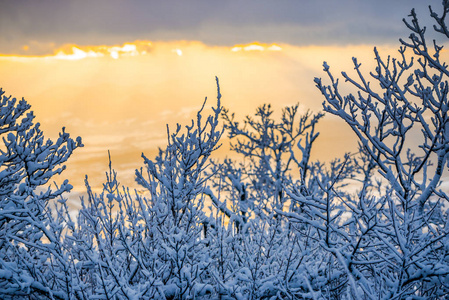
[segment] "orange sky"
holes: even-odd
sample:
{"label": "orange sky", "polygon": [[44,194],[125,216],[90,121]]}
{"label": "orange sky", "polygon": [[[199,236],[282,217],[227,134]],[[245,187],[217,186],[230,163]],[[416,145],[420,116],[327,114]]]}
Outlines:
{"label": "orange sky", "polygon": [[[107,168],[107,150],[111,151],[114,166],[119,172],[119,178],[124,184],[133,186],[134,169],[142,167],[141,152],[152,158],[157,148],[166,145],[165,123],[173,126],[177,122],[186,124],[201,105],[207,95],[211,105],[216,96],[215,76],[219,76],[224,105],[237,115],[239,119],[254,112],[256,107],[269,102],[278,113],[282,107],[299,102],[304,110],[309,109],[315,112],[320,110],[323,99],[313,82],[314,76],[323,76],[321,63],[326,60],[336,75],[340,70],[352,71],[352,56],[358,57],[368,71],[373,68],[373,46],[320,47],[316,46],[301,47],[284,44],[251,44],[228,47],[208,46],[200,42],[187,41],[169,42],[138,41],[120,45],[88,46],[67,45],[54,50],[54,54],[42,56],[0,56],[0,71],[1,85],[8,95],[25,98],[31,105],[47,137],[55,138],[63,125],[73,137],[82,136],[85,146],[73,155],[63,176],[71,181],[77,191],[83,191],[84,174],[88,175],[93,185],[99,188]],[[355,149],[356,142],[345,124],[333,116],[327,115],[321,122],[319,129],[322,133],[316,145],[314,159],[328,160]],[[395,47],[381,47],[382,53],[395,54]],[[223,151],[218,156],[226,155]]]}

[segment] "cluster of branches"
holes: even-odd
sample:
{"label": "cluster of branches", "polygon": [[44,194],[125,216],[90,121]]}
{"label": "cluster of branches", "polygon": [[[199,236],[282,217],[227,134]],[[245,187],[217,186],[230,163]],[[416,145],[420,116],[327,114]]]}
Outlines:
{"label": "cluster of branches", "polygon": [[72,187],[67,180],[53,188],[48,184],[54,175],[59,174],[65,169],[64,164],[76,148],[83,146],[80,137],[73,141],[63,128],[56,142],[45,139],[38,123],[33,124],[34,116],[25,100],[18,101],[14,98],[5,96],[0,89],[0,131],[3,143],[0,149],[0,294],[2,298],[26,297],[33,294],[35,298],[45,297],[52,298],[64,298],[69,294],[72,283],[71,272],[72,268],[68,253],[63,244],[64,225],[59,217],[68,213],[63,206],[59,208],[55,217],[55,210],[50,207],[52,200],[57,199],[63,202],[62,193],[71,191]]}
{"label": "cluster of branches", "polygon": [[[270,105],[259,106],[254,117],[247,117],[241,125],[228,110],[222,107],[219,85],[217,102],[209,116],[204,119],[204,104],[191,124],[171,132],[167,128],[168,144],[153,161],[142,154],[145,167],[136,171],[136,179],[143,190],[132,191],[120,185],[110,162],[102,192],[95,195],[86,177],[87,194],[75,219],[70,216],[63,194],[72,187],[66,182],[52,190],[47,184],[50,178],[63,170],[62,165],[75,149],[82,146],[80,138],[75,142],[63,131],[56,143],[45,141],[38,124],[32,126],[33,114],[23,115],[30,107],[24,102],[2,96],[0,116],[0,134],[4,136],[0,156],[0,296],[13,299],[19,297],[59,299],[440,299],[449,296],[449,253],[447,195],[441,186],[449,166],[448,69],[442,58],[442,47],[435,42],[429,47],[424,32],[413,9],[409,21],[403,20],[412,33],[408,41],[402,40],[398,58],[384,58],[374,49],[377,66],[367,77],[363,74],[360,63],[354,58],[355,77],[342,72],[343,79],[358,92],[346,95],[340,92],[338,80],[323,63],[329,84],[316,77],[315,84],[324,96],[323,111],[342,118],[353,131],[359,142],[359,151],[326,164],[310,161],[312,146],[318,137],[317,124],[324,114],[299,113],[299,105],[284,108],[279,122],[275,120]],[[229,136],[232,150],[243,159],[216,161],[209,159],[225,130]],[[449,1],[443,1],[443,11],[440,15],[430,8],[430,14],[436,23],[434,30],[449,39],[445,18],[449,10]],[[224,121],[224,129],[219,128],[220,119]],[[55,209],[48,206],[55,199]]]}

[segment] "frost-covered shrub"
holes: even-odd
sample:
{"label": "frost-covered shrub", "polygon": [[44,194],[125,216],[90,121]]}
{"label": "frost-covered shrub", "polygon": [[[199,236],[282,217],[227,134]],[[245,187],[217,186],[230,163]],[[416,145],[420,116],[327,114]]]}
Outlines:
{"label": "frost-covered shrub", "polygon": [[97,298],[144,299],[193,299],[210,298],[214,292],[212,285],[212,259],[210,253],[210,224],[204,210],[204,188],[209,176],[205,173],[211,152],[220,146],[218,142],[222,133],[218,125],[221,109],[219,89],[217,104],[213,109],[213,113],[204,120],[202,115],[205,103],[198,113],[196,119],[183,132],[180,124],[174,133],[168,132],[168,146],[160,151],[155,160],[150,160],[143,154],[145,169],[136,170],[136,180],[144,190],[132,193],[118,183],[116,175],[110,164],[103,190],[100,194],[94,194],[86,178],[87,197],[83,202],[72,234],[66,239],[73,260],[74,293],[77,297],[87,299]]}
{"label": "frost-covered shrub", "polygon": [[80,137],[74,142],[63,129],[56,142],[45,140],[43,133],[40,129],[39,123],[33,124],[34,116],[29,110],[31,106],[23,99],[19,101],[15,98],[5,96],[4,92],[0,89],[0,133],[2,140],[0,147],[0,294],[3,298],[23,296],[29,296],[36,299],[42,297],[65,298],[72,288],[70,264],[63,246],[61,236],[65,227],[59,221],[59,217],[54,217],[50,208],[51,200],[58,198],[63,203],[62,194],[71,190],[71,186],[66,180],[60,185],[53,188],[48,185],[53,176],[61,173],[65,168],[64,164],[75,149],[82,146]]}
{"label": "frost-covered shrub", "polygon": [[[400,59],[383,58],[374,50],[377,67],[370,75],[371,79],[363,75],[360,63],[353,57],[356,79],[342,71],[343,78],[357,90],[357,94],[341,95],[338,80],[332,74],[328,65],[323,64],[331,85],[324,85],[320,79],[315,79],[316,85],[325,97],[324,110],[345,120],[358,137],[364,165],[361,170],[362,189],[355,195],[341,194],[328,185],[323,186],[327,199],[312,197],[320,205],[313,208],[317,215],[324,218],[324,227],[314,226],[325,233],[323,248],[337,260],[339,269],[343,272],[353,297],[394,299],[435,298],[447,296],[449,289],[447,283],[449,279],[448,233],[447,212],[442,204],[449,200],[446,192],[440,189],[449,160],[448,65],[441,60],[443,48],[434,41],[430,46],[425,38],[425,28],[421,27],[414,10],[411,11],[411,22],[403,20],[412,33],[409,41],[401,40]],[[431,17],[437,22],[433,29],[445,38],[449,38],[449,33],[445,19],[449,9],[449,1],[443,1],[443,14],[439,15],[430,8]],[[327,198],[334,194],[335,201],[343,204],[329,215]],[[379,178],[379,185],[372,179],[377,173]],[[302,195],[297,193],[299,202],[304,202]],[[346,213],[346,218],[341,217],[341,213]],[[413,51],[409,55],[407,49]]]}
{"label": "frost-covered shrub", "polygon": [[[285,108],[282,112],[280,123],[272,117],[273,111],[269,105],[263,105],[256,110],[255,119],[247,115],[242,126],[227,109],[223,111],[224,126],[231,140],[231,150],[240,155],[241,161],[226,159],[222,162],[214,162],[210,172],[213,176],[212,186],[206,190],[218,214],[214,221],[218,224],[211,229],[218,237],[211,246],[217,266],[216,277],[220,295],[244,299],[255,299],[275,297],[291,297],[298,294],[297,268],[302,260],[302,253],[311,242],[301,237],[291,227],[282,213],[302,209],[291,201],[290,195],[286,192],[286,188],[294,184],[304,189],[310,184],[310,155],[313,143],[319,135],[314,128],[323,114],[312,115],[309,111],[301,116],[298,111],[299,105]],[[226,228],[219,224],[228,222]]]}

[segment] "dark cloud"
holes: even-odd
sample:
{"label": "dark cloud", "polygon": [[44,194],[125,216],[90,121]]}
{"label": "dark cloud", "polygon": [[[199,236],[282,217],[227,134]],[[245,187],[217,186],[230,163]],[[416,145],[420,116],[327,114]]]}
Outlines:
{"label": "dark cloud", "polygon": [[[385,0],[371,1],[349,0],[324,0],[320,1],[304,0],[237,0],[221,1],[199,0],[180,1],[168,0],[161,1],[127,0],[74,0],[70,1],[56,0],[14,0],[0,0],[0,53],[17,53],[23,45],[38,44],[61,44],[65,43],[88,44],[100,44],[121,43],[137,39],[154,40],[200,40],[208,44],[229,45],[254,41],[287,43],[299,45],[317,44],[321,45],[330,44],[391,43],[408,33],[401,21],[414,6],[424,16],[428,15],[427,4],[419,0]],[[429,3],[439,8],[441,1],[433,0]]]}

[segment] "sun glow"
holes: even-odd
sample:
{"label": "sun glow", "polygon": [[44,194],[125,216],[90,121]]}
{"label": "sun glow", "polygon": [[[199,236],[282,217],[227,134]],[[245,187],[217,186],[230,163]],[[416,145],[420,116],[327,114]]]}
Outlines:
{"label": "sun glow", "polygon": [[266,51],[264,50],[273,51],[281,51],[282,49],[281,47],[275,44],[270,45],[256,42],[244,45],[235,45],[231,50],[232,52],[247,51]]}
{"label": "sun glow", "polygon": [[[32,55],[33,51],[28,45],[24,46],[29,54],[25,55],[4,55],[0,54],[0,59],[7,59],[22,60],[42,58],[48,59],[67,60],[79,60],[93,58],[111,58],[115,60],[122,58],[133,56],[142,56],[151,54],[156,48],[173,53],[180,57],[184,55],[182,48],[189,47],[192,45],[198,45],[203,48],[207,46],[199,42],[192,41],[162,42],[138,41],[124,43],[121,45],[84,45],[66,44],[54,49],[53,54],[39,55]],[[261,52],[265,51],[272,52],[284,50],[278,44],[265,44],[257,42],[247,44],[239,44],[229,47],[220,47],[221,49],[229,51],[232,53],[241,52]]]}
{"label": "sun glow", "polygon": [[[0,58],[5,59],[34,59],[39,58],[63,60],[80,60],[88,58],[92,58],[109,57],[115,59],[122,57],[145,55],[152,51],[152,43],[148,41],[136,41],[131,43],[125,43],[122,45],[99,45],[89,46],[70,44],[63,45],[53,50],[53,54],[39,55],[34,55],[30,54],[26,55],[4,55],[0,54]],[[27,45],[22,47],[28,52],[32,53],[32,49]]]}
{"label": "sun glow", "polygon": [[104,54],[90,50],[88,51],[84,51],[80,49],[77,47],[73,46],[71,50],[72,52],[71,54],[67,54],[62,51],[60,51],[53,57],[57,59],[72,60],[76,60],[83,59],[89,57],[99,57],[104,56]]}
{"label": "sun glow", "polygon": [[98,46],[73,46],[69,50],[67,46],[63,46],[57,53],[53,58],[62,59],[67,59],[71,60],[82,59],[90,57],[110,57],[114,59],[118,59],[122,56],[135,56],[145,54],[147,53],[148,47],[152,47],[150,42],[142,42],[138,41],[133,43],[126,43],[121,46],[113,45],[115,46],[108,46],[104,45]]}
{"label": "sun glow", "polygon": [[171,51],[175,53],[179,56],[182,56],[183,54],[182,50],[177,48],[178,49],[174,49]]}

